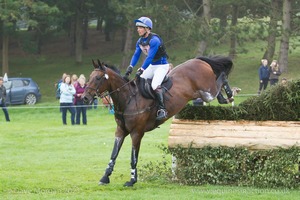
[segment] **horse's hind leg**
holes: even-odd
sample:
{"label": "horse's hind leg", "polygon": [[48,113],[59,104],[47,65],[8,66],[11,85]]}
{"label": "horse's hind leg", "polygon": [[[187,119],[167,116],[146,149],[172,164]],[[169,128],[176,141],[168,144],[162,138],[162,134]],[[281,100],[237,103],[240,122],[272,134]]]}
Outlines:
{"label": "horse's hind leg", "polygon": [[[232,96],[233,96],[232,92],[228,83],[228,81],[226,77],[226,75],[223,71],[218,78],[217,81],[217,85],[218,91],[219,91],[217,96],[218,102],[222,104],[226,104],[232,102],[233,100]],[[229,99],[225,99],[224,96],[223,96],[221,91],[222,87],[223,87],[228,98]]]}
{"label": "horse's hind leg", "polygon": [[223,84],[223,87],[225,91],[228,98],[232,98],[233,96],[233,95],[232,91],[230,87],[227,79],[226,78]]}
{"label": "horse's hind leg", "polygon": [[125,138],[124,136],[121,137],[116,137],[113,149],[111,156],[111,159],[105,171],[105,173],[101,179],[100,178],[99,185],[101,185],[110,183],[109,175],[110,176],[112,174],[116,160],[116,159],[118,155]]}

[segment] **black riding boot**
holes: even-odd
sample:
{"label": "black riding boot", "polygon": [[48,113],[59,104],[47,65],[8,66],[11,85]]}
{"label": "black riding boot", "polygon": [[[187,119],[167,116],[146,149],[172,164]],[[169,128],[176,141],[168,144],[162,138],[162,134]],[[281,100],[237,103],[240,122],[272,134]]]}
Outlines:
{"label": "black riding boot", "polygon": [[159,104],[157,114],[156,120],[161,120],[165,118],[167,118],[167,112],[165,108],[164,101],[163,92],[161,88],[160,87],[155,90],[156,97],[158,101]]}

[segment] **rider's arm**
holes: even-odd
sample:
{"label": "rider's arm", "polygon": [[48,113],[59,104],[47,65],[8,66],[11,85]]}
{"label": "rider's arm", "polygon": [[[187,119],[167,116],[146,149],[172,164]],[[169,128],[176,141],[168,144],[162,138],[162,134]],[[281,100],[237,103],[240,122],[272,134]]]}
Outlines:
{"label": "rider's arm", "polygon": [[134,67],[137,63],[139,59],[141,54],[141,50],[139,46],[139,39],[138,42],[136,44],[136,48],[131,60],[130,65]]}

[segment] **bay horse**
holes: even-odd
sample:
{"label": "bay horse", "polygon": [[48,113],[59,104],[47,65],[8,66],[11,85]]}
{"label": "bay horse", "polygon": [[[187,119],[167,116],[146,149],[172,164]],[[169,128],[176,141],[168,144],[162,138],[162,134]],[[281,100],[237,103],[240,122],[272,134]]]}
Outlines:
{"label": "bay horse", "polygon": [[232,60],[228,57],[216,56],[214,57],[201,57],[189,60],[179,65],[171,70],[168,75],[173,81],[173,85],[166,95],[165,105],[168,112],[168,118],[160,121],[156,120],[157,104],[153,99],[147,99],[143,97],[135,81],[123,78],[120,73],[108,66],[98,60],[98,63],[93,62],[94,69],[90,75],[85,91],[82,96],[85,103],[91,103],[95,96],[102,96],[108,93],[111,97],[114,103],[116,127],[114,145],[109,163],[102,178],[100,179],[99,184],[106,184],[110,183],[109,177],[113,171],[117,157],[126,136],[130,135],[132,140],[131,163],[131,179],[123,186],[133,186],[137,181],[137,168],[138,158],[141,142],[145,132],[153,130],[177,113],[192,99],[200,98],[206,102],[212,101],[218,94],[220,90],[231,70],[233,65]]}

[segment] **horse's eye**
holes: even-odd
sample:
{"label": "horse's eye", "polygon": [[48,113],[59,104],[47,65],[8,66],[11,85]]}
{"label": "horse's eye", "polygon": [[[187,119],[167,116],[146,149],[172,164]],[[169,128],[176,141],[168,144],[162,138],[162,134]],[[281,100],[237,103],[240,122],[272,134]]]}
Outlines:
{"label": "horse's eye", "polygon": [[100,76],[96,76],[96,79],[99,80],[102,78]]}

